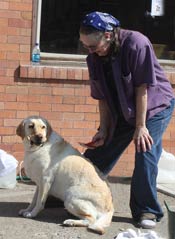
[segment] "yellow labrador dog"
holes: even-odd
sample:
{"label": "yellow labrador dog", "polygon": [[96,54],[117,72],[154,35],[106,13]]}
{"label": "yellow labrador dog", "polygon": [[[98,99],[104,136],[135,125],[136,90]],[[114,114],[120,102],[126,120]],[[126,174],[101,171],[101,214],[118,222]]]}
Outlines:
{"label": "yellow labrador dog", "polygon": [[20,210],[19,214],[27,218],[33,218],[43,209],[48,195],[51,195],[64,201],[65,208],[72,214],[79,218],[78,220],[68,219],[63,222],[64,225],[73,226],[84,226],[98,233],[102,234],[105,232],[104,228],[110,225],[114,210],[113,205],[111,192],[106,182],[95,167],[75,149],[60,136],[55,132],[52,129],[49,123],[46,119],[36,116],[31,116],[22,121],[17,128],[17,135],[21,137],[23,141],[25,151],[24,162],[24,167],[27,175],[37,186],[35,194],[31,203],[28,208]]}

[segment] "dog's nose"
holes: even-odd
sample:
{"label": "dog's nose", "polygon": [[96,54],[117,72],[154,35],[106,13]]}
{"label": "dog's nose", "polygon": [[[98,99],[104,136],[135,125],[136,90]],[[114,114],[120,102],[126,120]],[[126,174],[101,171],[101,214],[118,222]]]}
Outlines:
{"label": "dog's nose", "polygon": [[41,134],[37,134],[39,135],[36,135],[36,139],[37,141],[41,141],[43,137]]}

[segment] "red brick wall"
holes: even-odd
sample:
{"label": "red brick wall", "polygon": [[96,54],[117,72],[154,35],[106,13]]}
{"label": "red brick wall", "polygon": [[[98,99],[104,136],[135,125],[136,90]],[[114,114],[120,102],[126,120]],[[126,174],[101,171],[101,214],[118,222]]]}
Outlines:
{"label": "red brick wall", "polygon": [[[20,139],[16,134],[16,128],[22,119],[30,115],[41,115],[47,118],[51,123],[54,129],[80,150],[83,150],[77,142],[86,142],[91,139],[98,126],[98,108],[96,102],[90,96],[88,80],[88,73],[86,68],[76,68],[48,66],[34,66],[30,65],[31,38],[32,36],[32,0],[7,0],[5,1],[0,1],[0,111],[0,148],[12,154],[19,160],[23,160],[23,147]],[[121,158],[117,165],[111,173],[111,175],[118,175],[128,176],[132,173],[134,158],[134,149],[132,143]],[[166,150],[175,154],[175,148],[174,144],[175,138],[175,114],[164,136],[163,146]],[[171,73],[168,69],[167,74],[174,87],[175,81],[175,72],[171,69]]]}

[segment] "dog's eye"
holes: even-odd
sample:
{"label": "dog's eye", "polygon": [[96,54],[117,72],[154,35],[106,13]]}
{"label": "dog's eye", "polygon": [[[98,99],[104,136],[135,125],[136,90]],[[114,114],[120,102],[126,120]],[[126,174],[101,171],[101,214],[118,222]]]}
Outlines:
{"label": "dog's eye", "polygon": [[44,125],[40,128],[45,129],[47,127]]}
{"label": "dog's eye", "polygon": [[31,129],[35,128],[34,127],[34,124],[30,124],[29,127]]}

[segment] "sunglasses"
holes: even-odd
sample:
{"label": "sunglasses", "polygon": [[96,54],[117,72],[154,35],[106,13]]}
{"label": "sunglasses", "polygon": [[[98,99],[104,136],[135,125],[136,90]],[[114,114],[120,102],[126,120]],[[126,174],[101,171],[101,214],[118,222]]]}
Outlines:
{"label": "sunglasses", "polygon": [[98,49],[99,43],[96,45],[89,45],[89,46],[82,43],[83,47],[91,51],[96,51]]}

